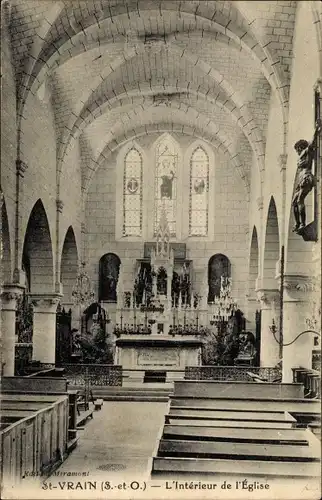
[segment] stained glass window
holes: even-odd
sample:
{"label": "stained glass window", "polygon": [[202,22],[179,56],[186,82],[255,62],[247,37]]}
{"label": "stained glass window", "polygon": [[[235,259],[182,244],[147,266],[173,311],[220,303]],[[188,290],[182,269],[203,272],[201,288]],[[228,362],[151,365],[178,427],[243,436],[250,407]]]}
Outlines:
{"label": "stained glass window", "polygon": [[154,231],[156,234],[162,210],[165,209],[171,236],[176,236],[176,213],[177,191],[177,179],[178,157],[178,152],[175,143],[167,135],[158,145],[156,149],[156,164],[155,187],[155,216]]}
{"label": "stained glass window", "polygon": [[207,236],[208,232],[208,204],[209,182],[209,159],[207,154],[202,147],[197,147],[192,154],[190,162],[190,187],[189,220],[189,236]]}
{"label": "stained glass window", "polygon": [[123,189],[123,236],[142,236],[142,189],[143,175],[142,158],[137,149],[132,148],[125,157],[124,166]]}

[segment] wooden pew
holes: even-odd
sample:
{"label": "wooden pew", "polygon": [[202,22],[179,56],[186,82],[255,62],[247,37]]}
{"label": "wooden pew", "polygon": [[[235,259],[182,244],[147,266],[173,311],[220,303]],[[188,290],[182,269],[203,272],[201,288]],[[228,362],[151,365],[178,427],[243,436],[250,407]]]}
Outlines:
{"label": "wooden pew", "polygon": [[188,439],[204,441],[225,441],[257,443],[280,444],[285,444],[294,445],[299,444],[308,446],[307,432],[300,429],[266,429],[246,428],[241,433],[240,428],[232,427],[224,427],[210,426],[200,427],[193,425],[177,425],[165,424],[163,431],[163,439]]}
{"label": "wooden pew", "polygon": [[[191,398],[195,397],[202,398],[220,398],[229,399],[239,398],[248,399],[253,398],[257,399],[263,397],[263,385],[255,382],[243,382],[235,381],[232,383],[229,381],[201,381],[182,380],[174,382],[174,389],[173,393],[175,397],[187,397]],[[265,398],[269,399],[292,398],[303,398],[304,394],[303,385],[299,383],[285,384],[265,383]]]}
{"label": "wooden pew", "polygon": [[[171,407],[170,410],[169,415],[185,415],[193,413],[198,417],[205,417],[212,418],[218,420],[233,420],[256,421],[268,421],[272,422],[277,421],[286,421],[285,412],[266,412],[246,411],[224,410],[202,409],[191,409],[188,413],[186,407]],[[288,421],[295,421],[294,417],[290,417]]]}
{"label": "wooden pew", "polygon": [[272,478],[279,478],[291,477],[293,481],[299,478],[303,478],[310,479],[315,478],[320,479],[320,463],[310,462],[297,463],[293,462],[261,461],[254,460],[234,461],[222,459],[202,459],[175,457],[154,457],[152,465],[152,477],[156,477],[164,475],[168,479],[172,473],[175,479],[188,474],[189,479],[195,474],[198,480],[204,474],[216,479],[217,476],[226,477],[231,480],[232,477],[240,475],[242,480],[246,477],[249,481],[253,478],[267,477]]}
{"label": "wooden pew", "polygon": [[320,455],[314,448],[305,445],[265,444],[243,442],[241,443],[221,441],[214,442],[194,440],[170,439],[161,438],[159,445],[158,456],[171,457],[189,457],[198,458],[225,459],[252,460],[269,461],[273,458],[275,461],[302,462],[310,462],[319,461]]}
{"label": "wooden pew", "polygon": [[297,412],[302,413],[320,413],[321,403],[319,400],[283,398],[276,400],[264,397],[247,399],[243,398],[218,398],[187,397],[174,395],[170,401],[170,406],[182,406],[190,408],[208,408],[221,410],[222,409],[226,409],[239,410],[243,411],[248,409],[258,411],[287,411],[291,413]]}

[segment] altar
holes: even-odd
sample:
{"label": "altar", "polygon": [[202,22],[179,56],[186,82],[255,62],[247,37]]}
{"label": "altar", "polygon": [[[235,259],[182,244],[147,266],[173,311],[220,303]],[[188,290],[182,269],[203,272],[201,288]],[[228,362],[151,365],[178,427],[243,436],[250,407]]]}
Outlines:
{"label": "altar", "polygon": [[122,268],[120,271],[117,294],[118,299],[116,315],[115,336],[115,363],[122,365],[123,370],[137,370],[136,376],[143,379],[148,372],[163,373],[166,381],[175,378],[175,371],[181,371],[182,378],[186,366],[197,366],[201,364],[201,352],[202,342],[198,325],[199,319],[199,309],[194,308],[195,302],[192,292],[190,261],[186,259],[185,250],[185,245],[170,244],[170,233],[165,211],[161,216],[155,242],[145,245],[143,258],[137,261],[137,270],[132,293],[124,292],[122,288]]}
{"label": "altar", "polygon": [[[176,378],[183,378],[184,372],[186,366],[199,366],[201,363],[201,353],[202,341],[197,338],[190,338],[184,335],[180,338],[162,335],[152,335],[147,338],[143,335],[127,336],[121,336],[116,341],[116,364],[121,364],[124,370],[136,370],[138,373],[129,373],[129,378],[135,378],[143,381],[145,374],[150,371],[159,372],[166,372],[166,381],[172,381]],[[175,373],[182,370],[181,374]]]}

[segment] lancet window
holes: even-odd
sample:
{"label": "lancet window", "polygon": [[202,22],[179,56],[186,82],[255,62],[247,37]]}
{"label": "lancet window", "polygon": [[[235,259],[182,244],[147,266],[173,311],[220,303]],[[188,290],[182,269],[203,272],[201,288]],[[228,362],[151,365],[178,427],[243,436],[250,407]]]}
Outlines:
{"label": "lancet window", "polygon": [[134,147],[125,155],[124,166],[123,189],[123,236],[142,236],[142,221],[143,199],[143,164],[142,157],[138,150]]}
{"label": "lancet window", "polygon": [[191,156],[190,163],[190,186],[189,209],[189,236],[208,236],[208,212],[209,176],[209,159],[207,154],[203,148],[199,146],[194,151]]}
{"label": "lancet window", "polygon": [[154,232],[156,235],[162,211],[164,210],[166,214],[171,237],[176,235],[176,221],[177,187],[178,153],[177,149],[170,137],[165,137],[158,145],[156,149],[156,161],[155,184],[155,207]]}

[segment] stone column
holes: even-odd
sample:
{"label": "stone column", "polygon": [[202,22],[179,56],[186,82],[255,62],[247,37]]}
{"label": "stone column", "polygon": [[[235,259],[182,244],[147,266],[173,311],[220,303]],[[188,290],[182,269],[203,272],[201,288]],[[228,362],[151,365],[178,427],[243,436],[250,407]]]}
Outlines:
{"label": "stone column", "polygon": [[260,302],[261,314],[261,333],[260,356],[260,364],[264,367],[274,367],[279,361],[279,344],[275,339],[271,328],[274,320],[276,328],[275,338],[279,341],[279,294],[277,289],[259,289],[257,292],[257,297]]}
{"label": "stone column", "polygon": [[2,348],[2,356],[1,363],[3,367],[3,375],[8,376],[14,376],[15,354],[15,324],[16,316],[17,300],[23,292],[23,287],[12,285],[3,285],[3,290],[1,296],[1,300],[2,304],[1,309],[1,328],[2,336],[1,340]]}
{"label": "stone column", "polygon": [[286,274],[284,278],[284,297],[283,320],[283,366],[282,379],[283,383],[291,383],[293,380],[292,368],[298,367],[311,368],[313,343],[314,335],[308,332],[296,338],[300,333],[309,330],[306,320],[310,315],[310,311],[312,295],[312,281],[309,277],[301,275],[288,275]]}
{"label": "stone column", "polygon": [[56,324],[56,312],[60,296],[56,294],[45,294],[37,295],[33,294],[31,297],[33,306],[33,361],[40,361],[43,367],[53,367],[55,363]]}

